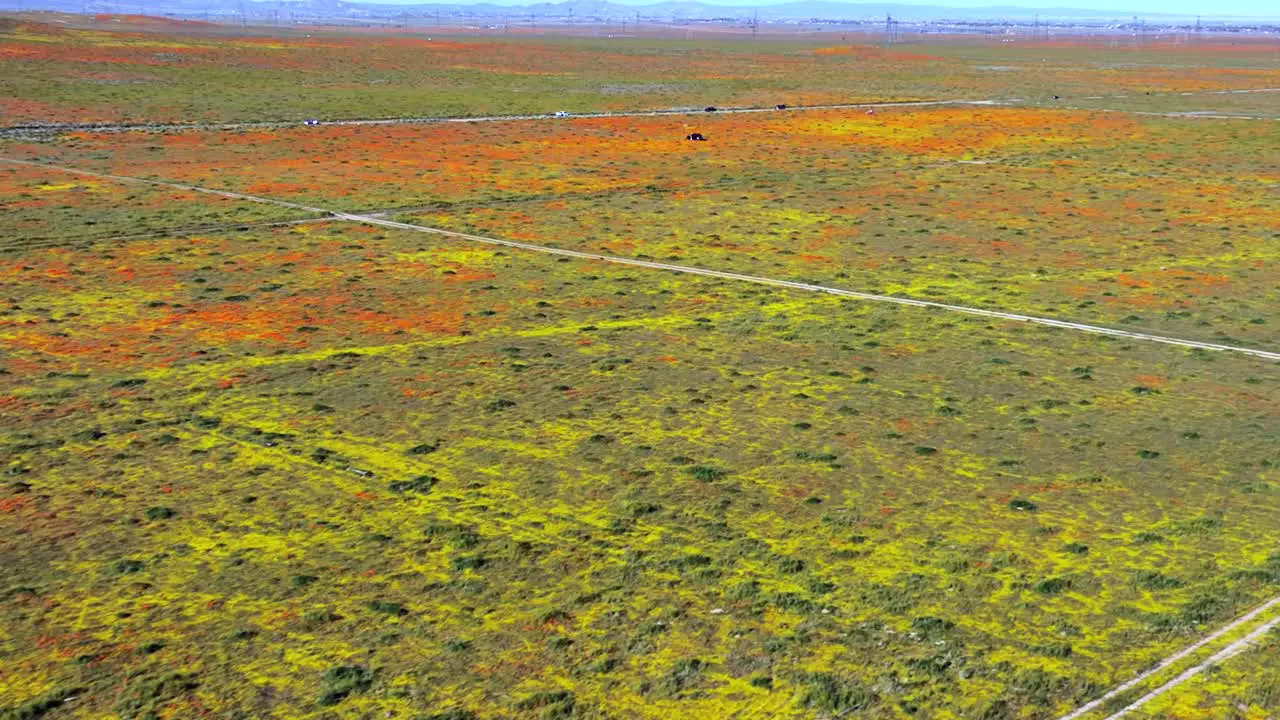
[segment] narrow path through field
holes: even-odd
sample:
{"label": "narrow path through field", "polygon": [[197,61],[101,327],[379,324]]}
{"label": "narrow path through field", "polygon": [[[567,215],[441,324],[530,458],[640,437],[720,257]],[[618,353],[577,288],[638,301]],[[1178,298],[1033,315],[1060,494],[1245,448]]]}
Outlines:
{"label": "narrow path through field", "polygon": [[[0,127],[0,138],[71,132],[113,133],[139,131],[175,132],[180,131],[230,131],[295,127],[304,125],[303,120],[287,121],[256,121],[213,123],[75,123],[25,124]],[[319,126],[365,126],[448,123],[466,123],[594,118],[708,115],[703,108],[671,108],[632,111],[575,113],[568,118],[557,118],[553,113],[462,117],[404,117],[322,120],[314,123]],[[958,105],[1027,105],[1024,100],[974,99],[940,99],[915,101],[842,103],[786,107],[782,112]],[[1280,88],[1256,88],[1250,89],[1155,93],[1151,96],[1193,96],[1280,92]],[[1150,113],[1111,108],[1110,112],[1135,112],[1142,114],[1225,119],[1236,119],[1235,115],[1202,113],[1183,114],[1173,113]],[[715,113],[728,114],[781,112],[773,107],[719,107]],[[1084,100],[1121,99],[1139,96],[1119,94],[1086,96]],[[1092,110],[1096,108],[1052,104],[1044,106],[1069,109]]]}
{"label": "narrow path through field", "polygon": [[[718,107],[716,111],[709,113],[703,108],[682,108],[610,112],[576,113],[564,118],[559,118],[553,114],[500,115],[467,117],[413,117],[331,120],[319,120],[315,126],[370,126],[416,124],[463,123],[601,118],[675,116],[757,113],[852,109],[866,109],[952,105],[995,105],[995,100],[946,99],[938,100],[790,106],[781,111],[773,107]],[[304,121],[289,121],[236,122],[228,123],[196,123],[82,124],[17,125],[0,128],[0,137],[44,133],[79,132],[111,133],[139,131],[230,131],[304,126]]]}
{"label": "narrow path through field", "polygon": [[1109,108],[1096,108],[1085,106],[1072,105],[1070,106],[1059,106],[1066,109],[1096,112],[1117,113],[1141,116],[1189,119],[1236,120],[1280,120],[1280,116],[1233,113],[1226,113],[1214,111],[1144,111]]}
{"label": "narrow path through field", "polygon": [[121,182],[161,186],[320,213],[334,218],[367,224],[555,255],[723,279],[739,281],[853,298],[868,301],[942,310],[1003,320],[1027,323],[1100,335],[1206,350],[1234,352],[1280,362],[1280,353],[1253,348],[1191,340],[1054,319],[897,296],[882,295],[807,283],[680,265],[639,260],[632,258],[596,254],[513,241],[394,221],[381,218],[319,208],[277,199],[169,182],[102,173],[32,161],[0,157],[0,161]]}
{"label": "narrow path through field", "polygon": [[[1274,607],[1280,604],[1279,595],[1193,644],[1165,658],[1148,670],[1062,717],[1057,720],[1077,720],[1096,710],[1105,702],[1133,688],[1198,650],[1246,624]],[[1280,616],[1276,616],[1256,628],[1246,636],[1231,643],[1202,662],[1192,667],[1133,702],[1107,716],[1104,720],[1118,720],[1155,698],[1176,687],[1208,667],[1231,657],[1241,652],[1272,628],[1280,624]]]}

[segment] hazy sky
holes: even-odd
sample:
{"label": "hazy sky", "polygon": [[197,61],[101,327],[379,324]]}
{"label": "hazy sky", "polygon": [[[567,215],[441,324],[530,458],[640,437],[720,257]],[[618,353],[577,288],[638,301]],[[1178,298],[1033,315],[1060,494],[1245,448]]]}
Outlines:
{"label": "hazy sky", "polygon": [[[1048,8],[1059,7],[1092,9],[1113,12],[1120,16],[1147,13],[1159,13],[1189,15],[1203,15],[1207,17],[1280,17],[1280,0],[1217,0],[1210,2],[1203,0],[939,0],[882,0],[888,3],[894,3],[954,7],[1014,6],[1032,8]],[[700,0],[706,4],[748,7],[782,4],[793,0]],[[535,2],[554,2],[558,0],[474,0],[497,5],[523,5]],[[390,3],[455,2],[467,3],[467,0],[376,0]],[[649,5],[663,0],[609,0],[616,3],[628,5]]]}

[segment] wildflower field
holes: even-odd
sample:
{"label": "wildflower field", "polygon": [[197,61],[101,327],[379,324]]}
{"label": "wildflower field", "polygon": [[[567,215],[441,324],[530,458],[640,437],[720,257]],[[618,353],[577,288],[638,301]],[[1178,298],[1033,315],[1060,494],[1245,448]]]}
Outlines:
{"label": "wildflower field", "polygon": [[[1280,93],[1180,95],[1280,86],[1280,53],[1267,45],[1214,43],[1116,48],[1052,42],[1007,47],[949,40],[894,49],[777,39],[759,42],[324,35],[70,28],[13,21],[0,32],[4,125],[77,120],[160,122],[422,114],[411,104],[454,87],[434,114],[480,115],[570,109],[661,109],[684,103],[838,102],[1036,96],[1037,102],[451,123],[3,135],[0,149],[0,718],[950,718],[1055,720],[1279,594],[1280,364],[1259,354],[1280,352],[1280,127]],[[1139,718],[1265,718],[1280,712],[1274,632],[1134,711]],[[750,278],[791,281],[1230,346],[1215,350],[760,284]],[[1232,630],[1084,715],[1100,720],[1254,629]],[[479,242],[422,228],[747,277],[706,276]],[[1114,99],[1051,105],[1048,78],[1091,97],[1140,92],[1141,113]],[[81,82],[90,63],[152,80],[111,85]],[[197,100],[193,77],[220,91]]]}
{"label": "wildflower field", "polygon": [[1088,96],[1141,95],[1143,104],[1161,107],[1158,94],[1280,87],[1280,62],[1273,40],[1247,37],[1119,39],[1109,37],[1006,45],[998,40],[936,36],[888,49],[875,46],[872,36],[831,33],[772,36],[756,41],[726,40],[711,31],[686,40],[649,40],[610,36],[621,28],[601,28],[595,37],[538,37],[522,27],[495,34],[437,27],[437,32],[392,31],[356,33],[321,27],[243,29],[142,18],[59,16],[54,23],[35,16],[0,18],[0,117],[5,125],[35,122],[167,122],[293,120],[308,118],[432,117],[566,111],[579,112],[648,109],[677,106],[807,104],[947,98],[997,98],[1049,103],[1055,94],[1079,101]]}

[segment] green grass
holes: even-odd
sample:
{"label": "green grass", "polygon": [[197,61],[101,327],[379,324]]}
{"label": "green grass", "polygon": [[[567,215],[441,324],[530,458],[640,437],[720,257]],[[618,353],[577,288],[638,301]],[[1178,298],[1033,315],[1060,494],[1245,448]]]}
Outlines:
{"label": "green grass", "polygon": [[[1246,358],[1193,352],[719,282],[443,246],[416,253],[419,238],[387,232],[375,248],[343,249],[353,238],[312,232],[299,248],[326,265],[344,253],[380,278],[380,294],[356,302],[391,309],[400,291],[504,309],[494,318],[479,316],[469,335],[375,336],[348,325],[355,307],[318,322],[321,350],[277,354],[269,336],[151,370],[49,357],[50,378],[7,388],[34,419],[5,440],[30,502],[1,517],[12,529],[4,551],[30,558],[9,570],[8,585],[30,587],[3,606],[14,628],[34,627],[96,663],[75,666],[36,648],[14,658],[27,682],[21,702],[70,683],[89,686],[81,707],[92,708],[121,673],[151,678],[133,703],[167,703],[176,693],[216,709],[267,707],[231,688],[287,695],[304,715],[326,706],[409,711],[423,704],[534,716],[550,707],[722,713],[757,706],[795,717],[856,707],[867,717],[890,717],[902,707],[970,714],[1015,707],[1041,718],[1084,700],[1264,596],[1273,585],[1248,573],[1271,551],[1267,495],[1276,492],[1267,414],[1247,401],[1280,377]],[[184,256],[169,272],[206,274],[200,254],[261,246],[263,230]],[[451,291],[441,267],[495,274]],[[1134,395],[1134,376],[1157,373],[1169,379],[1160,394]],[[1087,382],[1061,370],[1066,355],[1096,368]],[[342,280],[307,273],[291,291]],[[38,518],[51,513],[79,528],[73,536]],[[112,398],[87,414],[67,411],[92,398]],[[92,638],[72,634],[83,623],[112,629]],[[252,272],[275,276],[284,261],[258,262]],[[122,653],[122,647],[163,642],[153,654]],[[798,453],[795,417],[810,424]],[[161,506],[174,515],[135,525]],[[1134,455],[1148,446],[1162,452],[1154,462]],[[535,684],[518,667],[542,668]],[[147,381],[112,391],[122,378]],[[938,416],[942,401],[962,414]]]}

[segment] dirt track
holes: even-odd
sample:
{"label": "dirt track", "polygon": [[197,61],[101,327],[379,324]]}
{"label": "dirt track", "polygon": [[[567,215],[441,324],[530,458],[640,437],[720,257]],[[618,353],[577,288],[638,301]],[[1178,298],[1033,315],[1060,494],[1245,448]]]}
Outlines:
{"label": "dirt track", "polygon": [[[1226,634],[1246,624],[1280,603],[1279,595],[1197,642],[1165,658],[1148,670],[1057,720],[1077,720],[1097,710],[1105,702],[1129,690]],[[1221,662],[1243,651],[1265,633],[1280,623],[1280,615],[1259,626],[1247,635],[1231,643],[1202,662],[1192,667],[1133,702],[1107,716],[1104,720],[1118,720],[1153,699],[1176,687],[1213,664]]]}
{"label": "dirt track", "polygon": [[1089,333],[1198,349],[1239,353],[1267,360],[1280,361],[1280,353],[1253,348],[1205,342],[1053,319],[896,296],[880,295],[813,284],[679,265],[646,261],[630,258],[595,254],[494,238],[399,222],[377,217],[336,211],[270,198],[168,182],[100,173],[74,168],[0,157],[0,161],[120,182],[152,185],[280,206],[355,222],[543,253],[652,269],[761,284],[878,302],[948,311]]}
{"label": "dirt track", "polygon": [[[304,120],[284,121],[209,123],[70,123],[26,124],[0,127],[0,138],[30,138],[72,132],[116,133],[133,132],[230,131],[306,127]],[[681,108],[573,114],[567,118],[559,118],[552,114],[501,115],[466,117],[411,117],[320,120],[315,126],[369,126],[550,120],[570,120],[576,118],[603,118],[707,115],[705,108]],[[790,106],[781,112],[772,107],[718,107],[716,114],[764,113],[852,109],[904,108],[953,105],[993,106],[998,105],[1027,105],[1021,100],[971,99],[944,99],[913,101],[831,104],[806,106]],[[1240,115],[1211,112],[1151,112],[1095,108],[1054,103],[1046,106],[1080,110],[1091,110],[1177,117],[1216,119],[1280,119],[1253,115]],[[1280,92],[1280,87],[1248,89],[1159,93],[1166,96],[1222,95]],[[1124,99],[1130,95],[1088,96],[1083,100]]]}
{"label": "dirt track", "polygon": [[[427,117],[324,120],[317,122],[315,126],[365,126],[546,120],[566,120],[590,118],[680,116],[852,109],[866,109],[952,105],[995,105],[995,100],[941,100],[837,104],[790,107],[780,111],[772,107],[723,107],[710,114],[702,108],[681,108],[638,111],[604,112],[574,114],[563,119],[551,114],[505,115],[465,117]],[[263,122],[220,123],[68,124],[38,124],[18,125],[0,128],[0,137],[25,137],[73,132],[115,133],[130,132],[229,131],[305,127],[305,121],[269,121]]]}

